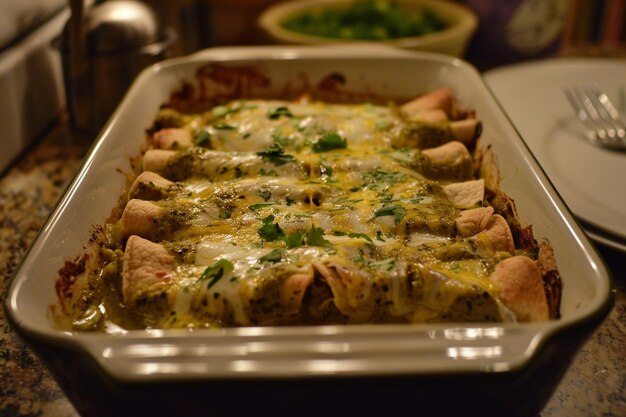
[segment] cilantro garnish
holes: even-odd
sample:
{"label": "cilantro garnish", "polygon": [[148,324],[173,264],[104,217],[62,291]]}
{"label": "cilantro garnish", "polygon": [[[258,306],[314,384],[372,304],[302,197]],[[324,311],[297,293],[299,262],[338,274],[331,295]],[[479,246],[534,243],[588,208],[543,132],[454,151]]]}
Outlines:
{"label": "cilantro garnish", "polygon": [[394,205],[392,206],[382,207],[374,212],[374,217],[393,216],[396,222],[399,222],[403,220],[407,210],[403,207],[398,205]]}
{"label": "cilantro garnish", "polygon": [[347,140],[338,134],[333,132],[334,133],[328,133],[323,136],[316,142],[312,146],[312,150],[317,153],[324,152],[334,149],[343,149],[347,147]]}
{"label": "cilantro garnish", "polygon": [[333,233],[337,236],[346,236],[350,238],[359,239],[363,239],[373,244],[373,241],[371,237],[366,234],[362,233],[348,232],[336,231]]}
{"label": "cilantro garnish", "polygon": [[286,236],[285,241],[288,249],[289,248],[293,248],[302,246],[304,244],[304,240],[305,236],[303,232],[295,232],[291,234]]}
{"label": "cilantro garnish", "polygon": [[231,216],[231,212],[227,210],[223,210],[220,214],[219,217],[222,219],[229,219]]}
{"label": "cilantro garnish", "polygon": [[371,237],[366,234],[362,233],[358,233],[348,232],[347,235],[348,237],[353,238],[360,238],[365,240],[373,244],[373,239],[372,241]]}
{"label": "cilantro garnish", "polygon": [[244,110],[253,110],[259,106],[253,105],[242,105],[230,107],[223,105],[219,105],[212,108],[211,112],[214,117],[223,117],[229,114],[238,112]]}
{"label": "cilantro garnish", "polygon": [[389,258],[379,261],[371,261],[365,258],[361,254],[356,256],[351,259],[356,263],[370,268],[375,268],[380,270],[389,272],[395,267],[396,261],[394,258]]}
{"label": "cilantro garnish", "polygon": [[279,166],[292,161],[295,158],[291,155],[285,154],[283,149],[278,143],[274,143],[269,146],[267,150],[255,153],[259,156],[265,161],[267,161]]}
{"label": "cilantro garnish", "polygon": [[236,108],[232,109],[226,106],[220,105],[212,108],[211,112],[212,112],[213,116],[218,117],[222,117],[230,113],[237,111],[237,109]]}
{"label": "cilantro garnish", "polygon": [[269,189],[265,188],[261,188],[260,190],[259,188],[258,194],[264,201],[268,201],[271,197],[271,192]]}
{"label": "cilantro garnish", "polygon": [[282,229],[278,224],[279,223],[274,223],[275,218],[272,214],[262,219],[263,224],[258,231],[259,236],[263,239],[267,241],[274,241],[285,238],[285,235]]}
{"label": "cilantro garnish", "polygon": [[249,206],[248,207],[249,210],[253,211],[260,210],[260,209],[276,204],[274,203],[256,203],[258,204],[253,204]]}
{"label": "cilantro garnish", "polygon": [[291,118],[293,115],[286,106],[280,106],[282,107],[277,107],[277,108],[268,112],[268,118],[276,120],[282,116]]}
{"label": "cilantro garnish", "polygon": [[291,140],[288,136],[282,136],[278,133],[273,133],[272,136],[273,143],[275,143],[281,146],[282,147],[288,146],[290,144]]}
{"label": "cilantro garnish", "polygon": [[409,149],[404,148],[402,149],[397,149],[390,153],[391,157],[402,162],[411,163],[415,162],[414,161]]}
{"label": "cilantro garnish", "polygon": [[311,228],[306,234],[302,232],[297,231],[291,234],[286,235],[278,223],[274,223],[275,219],[275,215],[269,215],[262,219],[261,218],[263,224],[258,230],[259,236],[264,240],[270,242],[281,240],[285,240],[286,246],[289,249],[305,245],[310,246],[316,246],[327,247],[332,246],[330,242],[324,238],[324,229],[313,226]]}
{"label": "cilantro garnish", "polygon": [[213,129],[214,128],[218,130],[234,130],[237,128],[234,126],[229,124],[223,123],[217,123],[213,125]]}
{"label": "cilantro garnish", "polygon": [[226,259],[220,259],[215,262],[207,266],[206,268],[200,277],[200,281],[209,280],[209,282],[207,285],[207,289],[209,289],[213,286],[222,278],[225,273],[233,270],[233,266],[232,262]]}
{"label": "cilantro garnish", "polygon": [[389,186],[401,182],[406,179],[407,175],[404,173],[396,171],[389,171],[377,168],[366,172],[363,176],[364,181],[362,185],[371,189],[375,191],[384,191]]}
{"label": "cilantro garnish", "polygon": [[389,258],[381,261],[371,262],[368,266],[372,267],[385,271],[390,271],[394,268],[396,260],[392,258]]}
{"label": "cilantro garnish", "polygon": [[323,237],[324,235],[324,229],[312,226],[310,231],[306,234],[306,244],[309,246],[317,246],[326,247],[331,246],[331,243]]}
{"label": "cilantro garnish", "polygon": [[275,263],[280,261],[283,257],[285,252],[285,250],[280,248],[279,249],[275,249],[270,252],[259,259],[259,261],[264,263],[269,262]]}
{"label": "cilantro garnish", "polygon": [[200,145],[210,140],[210,136],[209,132],[205,130],[201,130],[195,135],[194,142],[196,145]]}

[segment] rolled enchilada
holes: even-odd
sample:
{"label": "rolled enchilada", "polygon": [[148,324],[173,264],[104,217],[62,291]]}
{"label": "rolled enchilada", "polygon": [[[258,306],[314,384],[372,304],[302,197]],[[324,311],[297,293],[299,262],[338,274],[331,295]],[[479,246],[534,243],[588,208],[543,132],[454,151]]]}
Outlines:
{"label": "rolled enchilada", "polygon": [[121,216],[98,230],[98,248],[77,278],[61,274],[56,286],[61,298],[56,314],[64,326],[82,330],[105,329],[112,324],[126,328],[189,328],[284,325],[514,321],[542,321],[557,317],[560,281],[549,244],[535,241],[530,228],[522,228],[510,211],[510,203],[498,189],[497,174],[484,172],[485,159],[475,144],[481,132],[480,122],[469,113],[462,112],[446,87],[401,105],[331,104],[303,97],[295,101],[265,100],[235,100],[198,114],[182,114],[168,107],[157,115],[140,168],[125,197]]}

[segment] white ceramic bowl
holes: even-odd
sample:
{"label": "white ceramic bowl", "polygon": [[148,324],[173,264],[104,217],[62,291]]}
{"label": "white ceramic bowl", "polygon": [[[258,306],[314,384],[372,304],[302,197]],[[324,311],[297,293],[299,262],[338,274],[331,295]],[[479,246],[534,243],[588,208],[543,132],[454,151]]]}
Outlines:
{"label": "white ceramic bowl", "polygon": [[[417,13],[426,8],[430,9],[449,24],[446,29],[421,36],[408,37],[375,42],[411,50],[435,52],[461,57],[465,51],[468,43],[476,29],[478,24],[478,19],[472,10],[460,4],[442,0],[393,0],[397,5],[408,12],[413,12]],[[285,44],[315,45],[345,43],[346,40],[335,39],[305,34],[287,29],[282,25],[288,18],[305,12],[316,11],[346,6],[356,0],[296,0],[278,3],[265,10],[258,19],[258,25],[267,36],[276,43]]]}
{"label": "white ceramic bowl", "polygon": [[[382,47],[296,47],[234,48],[215,49],[153,65],[139,76],[90,151],[81,168],[34,243],[14,278],[5,305],[10,322],[47,364],[79,412],[91,415],[218,415],[382,415],[419,404],[420,415],[452,415],[462,410],[466,415],[535,416],[548,399],[581,343],[606,315],[612,306],[611,284],[607,270],[520,137],[470,64],[444,56]],[[484,124],[483,145],[491,145],[500,162],[503,179],[502,187],[516,202],[520,218],[532,225],[536,237],[547,237],[554,248],[564,284],[560,319],[544,323],[499,324],[378,325],[241,328],[189,332],[177,330],[121,331],[114,334],[69,332],[56,329],[47,316],[48,306],[56,302],[55,273],[64,263],[80,253],[93,225],[104,223],[124,187],[126,178],[116,170],[130,171],[130,158],[139,154],[146,128],[150,126],[158,109],[184,81],[193,81],[198,69],[210,65],[250,67],[270,80],[267,90],[280,91],[287,86],[314,85],[330,73],[345,75],[345,89],[395,97],[413,96],[447,85],[464,105],[475,110]]]}

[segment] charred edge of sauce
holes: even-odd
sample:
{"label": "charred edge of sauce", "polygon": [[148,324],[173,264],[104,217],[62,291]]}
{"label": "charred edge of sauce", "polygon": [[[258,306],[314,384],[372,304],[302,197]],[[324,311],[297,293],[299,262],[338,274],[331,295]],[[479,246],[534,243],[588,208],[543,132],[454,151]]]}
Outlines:
{"label": "charred edge of sauce", "polygon": [[[77,278],[85,272],[87,263],[90,258],[89,254],[85,254],[78,256],[74,261],[65,261],[64,265],[58,272],[58,277],[55,285],[55,289],[58,299],[64,301],[70,299],[73,294],[73,288]],[[66,305],[62,302],[62,306]],[[66,309],[63,307],[64,313]]]}
{"label": "charred edge of sauce", "polygon": [[[345,75],[337,72],[331,72],[315,84],[304,74],[300,74],[296,77],[280,86],[273,85],[260,66],[230,66],[212,63],[202,66],[197,70],[194,81],[182,81],[180,88],[171,94],[168,102],[164,104],[161,108],[170,108],[186,114],[203,112],[216,105],[224,104],[235,99],[257,98],[261,95],[264,99],[275,99],[294,100],[305,95],[314,100],[320,100],[333,103],[352,103],[367,102],[384,105],[390,101],[399,102],[408,101],[408,97],[398,97],[392,98],[373,93],[367,87],[361,91],[353,91],[346,89],[347,79]],[[158,125],[154,125],[147,129],[147,134],[152,134],[160,129]]]}
{"label": "charred edge of sauce", "polygon": [[553,319],[558,319],[561,317],[560,310],[560,306],[562,287],[562,283],[560,275],[557,270],[550,270],[545,273],[543,277],[545,291],[549,309],[549,317]]}

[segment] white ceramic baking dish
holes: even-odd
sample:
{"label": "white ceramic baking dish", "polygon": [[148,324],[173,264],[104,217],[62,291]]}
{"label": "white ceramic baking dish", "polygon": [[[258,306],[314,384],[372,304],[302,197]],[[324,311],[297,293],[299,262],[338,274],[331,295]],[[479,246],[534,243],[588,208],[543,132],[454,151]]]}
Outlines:
{"label": "white ceramic baking dish", "polygon": [[[318,48],[280,47],[212,49],[150,67],[139,76],[94,145],[78,173],[34,243],[13,280],[4,308],[14,327],[48,365],[80,413],[92,415],[170,415],[196,413],[207,415],[304,415],[343,414],[386,415],[410,406],[422,415],[451,415],[461,409],[464,415],[535,415],[549,398],[578,348],[612,307],[611,279],[602,261],[475,70],[464,61],[443,56],[362,45]],[[535,324],[377,325],[225,329],[217,331],[123,331],[113,334],[56,331],[48,317],[48,306],[56,301],[54,285],[57,269],[80,253],[94,224],[103,224],[124,188],[131,157],[139,154],[146,128],[150,126],[159,107],[184,80],[193,81],[196,69],[211,62],[225,65],[252,66],[269,78],[276,89],[307,79],[313,84],[334,71],[345,75],[347,89],[408,98],[441,86],[450,86],[464,106],[474,109],[484,125],[482,144],[494,147],[503,177],[502,189],[515,200],[520,218],[532,226],[536,238],[547,237],[553,246],[563,280],[562,319]]]}

